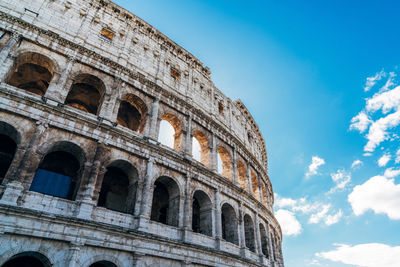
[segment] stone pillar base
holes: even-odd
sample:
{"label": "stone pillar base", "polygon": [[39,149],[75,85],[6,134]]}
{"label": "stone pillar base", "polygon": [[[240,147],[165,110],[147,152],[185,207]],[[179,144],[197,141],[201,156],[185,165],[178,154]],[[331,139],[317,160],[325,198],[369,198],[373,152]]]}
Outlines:
{"label": "stone pillar base", "polygon": [[88,200],[84,200],[82,201],[81,201],[77,215],[77,218],[84,219],[91,219],[92,212],[94,208],[95,204],[92,201]]}
{"label": "stone pillar base", "polygon": [[22,195],[22,191],[24,190],[22,183],[15,181],[13,181],[6,185],[6,186],[5,190],[0,201],[1,204],[15,205],[16,207],[18,198]]}
{"label": "stone pillar base", "polygon": [[140,217],[139,215],[139,218],[137,226],[137,230],[140,231],[147,231],[148,227],[149,218],[146,217],[141,215]]}

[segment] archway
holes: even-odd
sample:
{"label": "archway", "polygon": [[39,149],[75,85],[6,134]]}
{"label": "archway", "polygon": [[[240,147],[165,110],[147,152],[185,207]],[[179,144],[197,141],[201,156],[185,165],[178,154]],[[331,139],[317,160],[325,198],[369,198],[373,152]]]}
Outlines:
{"label": "archway", "polygon": [[64,104],[72,106],[76,108],[96,115],[98,112],[105,89],[105,85],[100,79],[95,76],[88,74],[80,74],[75,78]]}
{"label": "archway", "polygon": [[227,241],[237,245],[239,244],[238,239],[238,234],[237,219],[236,214],[234,208],[230,205],[226,203],[222,205],[221,212],[222,234],[222,238]]}
{"label": "archway", "polygon": [[89,267],[117,267],[117,265],[109,261],[98,261],[100,262],[96,262],[90,265]]}
{"label": "archway", "polygon": [[239,183],[241,187],[247,191],[248,191],[248,184],[247,175],[247,171],[246,167],[242,161],[238,161],[237,163],[238,177]]}
{"label": "archway", "polygon": [[74,199],[75,197],[81,174],[83,162],[84,162],[84,154],[80,147],[70,142],[58,142],[50,149],[41,162],[36,172],[29,190],[57,197],[68,199]]}
{"label": "archway", "polygon": [[43,255],[41,253],[35,252],[24,252],[16,255],[10,258],[7,262],[2,265],[2,267],[50,267],[51,265],[50,261]]}
{"label": "archway", "polygon": [[123,95],[119,108],[116,122],[122,126],[126,127],[134,131],[143,132],[145,125],[146,118],[147,114],[147,106],[140,98],[136,96],[131,94]]}
{"label": "archway", "polygon": [[14,158],[15,153],[19,142],[19,135],[16,129],[12,126],[4,122],[0,122],[0,184],[1,184]]}
{"label": "archway", "polygon": [[209,146],[208,140],[205,134],[198,130],[197,130],[193,132],[192,147],[192,154],[193,158],[200,162],[204,165],[208,167],[210,158],[209,151],[210,151]]}
{"label": "archway", "polygon": [[136,169],[130,163],[125,161],[120,160],[114,162],[109,165],[103,179],[102,185],[99,196],[98,205],[114,211],[130,213],[134,210],[134,206],[136,198],[137,185],[138,179],[138,173]]}
{"label": "archway", "polygon": [[161,120],[159,128],[159,134],[158,138],[159,142],[174,149],[178,151],[182,151],[182,141],[183,137],[182,124],[180,120],[174,115],[166,113],[162,117],[161,115]]}
{"label": "archway", "polygon": [[260,223],[259,225],[261,241],[261,249],[264,256],[269,257],[268,252],[268,247],[267,234],[264,225]]}
{"label": "archway", "polygon": [[258,179],[255,173],[253,172],[251,173],[251,177],[253,193],[256,199],[260,200],[259,187],[258,183]]}
{"label": "archway", "polygon": [[179,213],[180,197],[180,193],[179,188],[176,182],[171,178],[164,176],[157,178],[154,184],[153,198],[152,205],[151,216],[151,220],[165,224],[178,227],[179,225]]}
{"label": "archway", "polygon": [[232,178],[232,162],[231,157],[229,153],[224,147],[220,146],[217,150],[218,154],[218,173],[219,173],[223,176],[231,180]]}
{"label": "archway", "polygon": [[193,197],[192,208],[192,230],[197,233],[200,233],[205,235],[212,236],[212,204],[210,199],[207,194],[199,190],[194,193]]}
{"label": "archway", "polygon": [[247,214],[246,214],[243,219],[244,223],[245,237],[245,244],[248,249],[254,252],[255,252],[255,243],[254,230],[254,226],[252,218]]}
{"label": "archway", "polygon": [[38,53],[30,52],[19,55],[15,63],[14,67],[7,80],[8,84],[38,95],[43,96],[46,92],[54,73],[55,68],[53,62],[47,57]]}

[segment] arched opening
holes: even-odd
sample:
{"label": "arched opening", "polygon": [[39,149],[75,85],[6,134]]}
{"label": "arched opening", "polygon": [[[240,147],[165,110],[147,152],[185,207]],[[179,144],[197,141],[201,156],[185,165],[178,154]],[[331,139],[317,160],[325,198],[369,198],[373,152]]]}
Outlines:
{"label": "arched opening", "polygon": [[0,121],[0,184],[1,184],[14,158],[15,153],[17,148],[17,144],[19,143],[19,135],[15,128],[8,124]]}
{"label": "arched opening", "polygon": [[80,74],[75,78],[64,104],[72,106],[76,108],[93,114],[97,114],[100,106],[101,100],[105,91],[105,86],[103,82],[98,78],[92,75],[88,74]]}
{"label": "arched opening", "polygon": [[264,256],[269,257],[268,252],[268,247],[267,234],[264,225],[260,223],[259,225],[261,241],[261,249]]}
{"label": "arched opening", "polygon": [[19,55],[15,63],[14,67],[7,80],[8,84],[38,95],[43,96],[46,92],[54,73],[55,68],[53,62],[47,57],[43,55],[36,53],[30,52]]}
{"label": "arched opening", "polygon": [[152,205],[151,216],[151,220],[165,224],[178,227],[179,225],[179,213],[180,197],[180,193],[179,188],[176,182],[172,179],[166,176],[162,176],[157,179],[154,184],[153,198]]}
{"label": "arched opening", "polygon": [[255,244],[254,229],[254,225],[251,217],[247,214],[244,217],[244,221],[245,239],[245,244],[248,249],[253,252],[255,252]]}
{"label": "arched opening", "polygon": [[267,195],[266,188],[264,183],[261,183],[262,192],[263,200],[260,201],[263,201],[265,206],[268,206]]}
{"label": "arched opening", "polygon": [[248,186],[247,173],[247,169],[243,162],[239,161],[237,163],[238,177],[239,183],[241,187],[248,191]]}
{"label": "arched opening", "polygon": [[253,193],[256,199],[260,200],[259,188],[257,175],[253,172],[251,174],[251,178]]}
{"label": "arched opening", "polygon": [[4,267],[50,267],[51,265],[50,261],[43,255],[39,253],[35,252],[23,252],[12,257],[5,263],[1,266]]}
{"label": "arched opening", "polygon": [[222,234],[222,238],[227,241],[232,243],[238,245],[238,233],[237,220],[235,211],[233,207],[226,203],[222,205],[221,212]]}
{"label": "arched opening", "polygon": [[219,101],[218,104],[218,110],[220,115],[224,115],[224,105],[222,101]]}
{"label": "arched opening", "polygon": [[192,152],[193,158],[200,162],[205,166],[209,166],[209,161],[210,157],[209,152],[209,145],[207,137],[206,137],[201,131],[197,130],[193,132],[192,147]]}
{"label": "arched opening", "polygon": [[161,120],[159,130],[159,134],[158,139],[161,144],[168,146],[178,151],[182,151],[182,137],[183,139],[182,125],[181,121],[174,115],[170,114],[163,114],[165,115],[161,116]]}
{"label": "arched opening", "polygon": [[205,235],[212,236],[212,204],[210,199],[207,194],[202,191],[197,190],[193,195],[192,210],[192,230],[197,233],[200,233]]}
{"label": "arched opening", "polygon": [[111,262],[107,261],[101,261],[94,263],[89,266],[90,267],[117,267],[117,265]]}
{"label": "arched opening", "polygon": [[119,108],[116,122],[120,125],[129,129],[143,133],[144,128],[147,114],[147,106],[140,98],[136,96],[131,94],[123,95]]}
{"label": "arched opening", "polygon": [[130,163],[125,161],[120,160],[114,162],[107,167],[107,170],[104,176],[99,196],[98,206],[104,207],[108,209],[120,212],[130,213],[134,210],[134,206],[136,198],[137,185],[138,179],[138,173],[136,169]]}
{"label": "arched opening", "polygon": [[218,166],[218,173],[225,177],[229,179],[232,179],[232,162],[231,157],[229,153],[224,147],[220,146],[217,150],[219,159],[217,160],[219,161]]}
{"label": "arched opening", "polygon": [[36,172],[29,190],[53,196],[73,200],[75,197],[81,174],[84,157],[83,151],[77,145],[67,142],[59,142],[51,148],[41,162]]}

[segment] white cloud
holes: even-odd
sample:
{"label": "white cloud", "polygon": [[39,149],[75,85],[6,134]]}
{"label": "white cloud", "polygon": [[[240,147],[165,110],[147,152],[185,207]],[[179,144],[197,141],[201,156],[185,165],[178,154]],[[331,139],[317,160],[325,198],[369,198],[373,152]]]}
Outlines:
{"label": "white cloud", "polygon": [[352,118],[351,121],[350,130],[357,130],[361,133],[363,133],[368,127],[371,123],[372,121],[367,114],[363,111],[361,111],[358,115]]}
{"label": "white cloud", "polygon": [[352,163],[351,168],[354,169],[359,167],[364,163],[360,160],[358,159],[356,160]]}
{"label": "white cloud", "polygon": [[397,169],[395,169],[389,168],[385,170],[384,176],[387,178],[392,178],[396,177],[400,175],[400,169],[395,170]]}
{"label": "white cloud", "polygon": [[373,210],[376,214],[386,214],[391,219],[396,220],[400,220],[400,184],[395,184],[393,179],[382,176],[374,176],[363,184],[354,187],[352,193],[349,193],[348,200],[352,207],[354,214],[358,216],[361,215],[369,210]]}
{"label": "white cloud", "polygon": [[308,222],[310,224],[316,224],[322,222],[323,222],[328,226],[338,223],[343,215],[342,209],[341,211],[340,209],[337,213],[333,214],[328,214],[331,208],[331,204],[327,204],[322,206],[322,209],[318,212],[311,215]]}
{"label": "white cloud", "polygon": [[391,157],[391,155],[386,153],[380,157],[378,161],[378,165],[381,167],[382,167],[386,166],[389,161],[390,161]]}
{"label": "white cloud", "polygon": [[400,148],[399,148],[396,153],[396,156],[395,163],[400,163]]}
{"label": "white cloud", "polygon": [[375,243],[369,243],[365,244],[361,244],[353,246],[342,244],[338,244],[336,249],[331,251],[326,252],[316,253],[316,256],[325,259],[336,262],[340,262],[345,264],[358,266],[363,267],[398,267],[400,260],[400,246],[394,247],[385,244]]}
{"label": "white cloud", "polygon": [[374,76],[366,78],[366,83],[364,89],[366,92],[370,90],[376,83],[378,81],[382,79],[382,77],[384,77],[386,76],[386,72],[385,74],[384,70],[381,70],[378,74],[377,72]]}
{"label": "white cloud", "polygon": [[325,219],[324,217],[325,224],[328,226],[338,223],[343,215],[343,214],[342,210],[339,210],[336,214],[332,215],[327,215]]}
{"label": "white cloud", "polygon": [[364,148],[364,151],[371,152],[373,152],[378,145],[382,142],[388,139],[389,139],[390,134],[386,131],[399,125],[400,123],[400,111],[398,111],[388,115],[385,117],[381,118],[374,122],[372,124],[367,135],[368,142]]}
{"label": "white cloud", "polygon": [[298,220],[296,218],[293,212],[287,210],[281,209],[279,209],[275,214],[276,219],[278,220],[282,228],[283,235],[290,236],[292,235],[295,236],[301,233],[302,231],[302,227]]}
{"label": "white cloud", "polygon": [[375,112],[382,109],[382,113],[385,114],[392,110],[393,109],[398,110],[400,105],[400,86],[397,86],[397,87],[389,91],[384,92],[379,94],[376,94],[371,98],[367,100],[366,109],[369,112]]}
{"label": "white cloud", "polygon": [[331,177],[332,181],[337,185],[329,191],[328,194],[336,192],[337,190],[344,189],[347,184],[351,181],[351,174],[345,171],[345,170],[340,169],[335,173],[331,173]]}
{"label": "white cloud", "polygon": [[325,160],[317,156],[313,156],[312,159],[312,161],[308,168],[308,172],[306,173],[306,177],[310,177],[310,176],[318,174],[318,169],[320,166],[325,164]]}

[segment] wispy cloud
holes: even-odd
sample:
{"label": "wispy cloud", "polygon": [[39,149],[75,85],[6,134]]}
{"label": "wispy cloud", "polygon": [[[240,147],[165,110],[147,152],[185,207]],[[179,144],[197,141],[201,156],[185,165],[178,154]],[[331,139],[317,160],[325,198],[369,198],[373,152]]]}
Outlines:
{"label": "wispy cloud", "polygon": [[338,169],[336,173],[331,173],[331,177],[332,181],[336,184],[328,193],[329,194],[336,192],[336,191],[344,189],[346,186],[351,180],[351,174],[342,169]]}
{"label": "wispy cloud", "polygon": [[391,159],[391,155],[386,153],[384,154],[378,159],[378,163],[379,167],[383,167],[387,165],[387,164]]}
{"label": "wispy cloud", "polygon": [[362,166],[363,162],[360,160],[358,159],[352,162],[354,163],[351,164],[351,168],[353,169],[360,168],[358,167]]}
{"label": "wispy cloud", "polygon": [[397,169],[389,168],[385,170],[384,176],[387,178],[392,178],[396,177],[400,175],[400,169]]}
{"label": "wispy cloud", "polygon": [[340,262],[346,264],[364,267],[375,267],[379,266],[384,267],[398,267],[400,260],[400,246],[394,247],[385,244],[375,243],[369,243],[365,244],[361,244],[353,246],[344,244],[336,244],[337,248],[331,251],[325,252],[316,253],[316,256],[325,259],[336,262]]}
{"label": "wispy cloud", "polygon": [[338,223],[343,215],[343,214],[342,210],[340,210],[334,214],[328,214],[331,208],[331,204],[326,204],[328,205],[323,205],[321,210],[318,212],[311,215],[308,221],[308,223],[312,224],[316,224],[320,222],[323,222],[328,226]]}
{"label": "wispy cloud", "polygon": [[372,121],[367,114],[363,111],[361,111],[358,115],[352,118],[351,121],[350,129],[353,130],[357,130],[361,133],[363,133],[368,127],[372,122]]}
{"label": "wispy cloud", "polygon": [[293,212],[287,210],[281,209],[275,213],[276,220],[277,219],[282,227],[282,231],[284,235],[289,236],[294,236],[299,235],[302,231],[302,227],[300,223],[296,218]]}
{"label": "wispy cloud", "polygon": [[364,87],[364,91],[369,91],[377,82],[378,81],[382,79],[382,78],[386,76],[386,72],[385,74],[384,70],[381,70],[381,71],[377,73],[373,76],[369,77],[366,79],[366,83]]}
{"label": "wispy cloud", "polygon": [[308,167],[308,172],[307,170],[306,176],[307,178],[313,175],[319,174],[318,173],[318,168],[323,165],[325,164],[325,160],[317,156],[313,156],[312,158],[312,162],[311,163]]}
{"label": "wispy cloud", "polygon": [[400,148],[399,148],[396,153],[395,163],[400,163]]}

